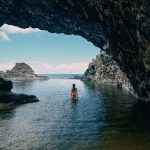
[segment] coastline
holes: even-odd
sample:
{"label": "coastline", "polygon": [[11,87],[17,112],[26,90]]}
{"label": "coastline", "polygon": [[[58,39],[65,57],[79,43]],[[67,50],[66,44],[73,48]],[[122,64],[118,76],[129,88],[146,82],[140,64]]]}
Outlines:
{"label": "coastline", "polygon": [[127,91],[133,95],[134,97],[138,98],[138,97],[133,88],[129,80],[129,79],[125,73],[121,70],[116,61],[113,60],[111,56],[108,56],[108,55],[104,53],[101,53],[97,55],[95,59],[94,58],[90,64],[89,62],[89,65],[84,74],[82,78],[83,81],[91,81],[95,84],[97,85],[104,84],[109,85],[113,85],[119,88],[121,88]]}

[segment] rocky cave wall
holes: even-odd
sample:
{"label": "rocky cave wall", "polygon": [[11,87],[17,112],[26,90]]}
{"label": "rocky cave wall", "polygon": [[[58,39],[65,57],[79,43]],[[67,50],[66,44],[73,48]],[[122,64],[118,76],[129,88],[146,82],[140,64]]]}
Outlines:
{"label": "rocky cave wall", "polygon": [[21,27],[25,28],[30,26],[34,28],[39,28],[54,33],[61,33],[79,35],[85,38],[90,41],[95,45],[103,50],[105,50],[107,54],[111,55],[114,60],[119,64],[122,71],[126,73],[133,87],[137,93],[140,98],[146,100],[150,100],[150,62],[149,58],[150,54],[150,0],[81,0],[16,0],[0,0],[0,25],[7,24],[15,25]]}
{"label": "rocky cave wall", "polygon": [[95,59],[91,59],[93,60],[90,62],[88,67],[84,73],[83,77],[82,75],[82,80],[90,82],[89,81],[95,85],[99,85],[98,86],[102,84],[113,85],[119,88],[123,88],[127,90],[129,92],[136,97],[137,97],[136,93],[135,93],[133,88],[130,82],[125,73],[121,71],[119,66],[118,65],[116,61],[112,60],[112,57],[103,52],[99,52],[101,53],[97,54]]}

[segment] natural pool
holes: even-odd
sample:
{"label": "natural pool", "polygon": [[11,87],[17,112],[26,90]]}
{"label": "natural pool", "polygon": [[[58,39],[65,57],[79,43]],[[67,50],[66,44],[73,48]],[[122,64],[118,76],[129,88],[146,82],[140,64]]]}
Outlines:
{"label": "natural pool", "polygon": [[[150,134],[138,126],[133,120],[131,116],[131,109],[136,100],[128,92],[115,88],[117,87],[102,85],[97,89],[93,86],[86,84],[80,80],[70,79],[51,79],[47,81],[19,82],[14,82],[14,91],[18,93],[34,94],[40,98],[40,102],[31,104],[22,105],[11,111],[0,113],[0,149],[5,150],[149,150],[150,146]],[[80,97],[78,102],[72,103],[69,98],[69,92],[73,82],[77,85]]]}

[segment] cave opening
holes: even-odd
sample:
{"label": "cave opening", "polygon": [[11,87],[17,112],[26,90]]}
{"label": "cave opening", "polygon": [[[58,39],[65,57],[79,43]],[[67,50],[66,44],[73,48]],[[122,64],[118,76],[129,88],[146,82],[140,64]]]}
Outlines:
{"label": "cave opening", "polygon": [[[135,94],[138,99],[117,88],[102,87],[102,89],[90,88],[78,80],[76,80],[76,84],[81,90],[82,96],[82,100],[72,104],[68,99],[68,92],[74,80],[60,82],[60,80],[50,80],[49,85],[44,82],[28,82],[27,85],[16,83],[15,90],[11,92],[12,84],[10,81],[6,81],[0,78],[0,100],[5,103],[15,106],[32,102],[39,102],[32,105],[25,105],[16,109],[10,113],[0,115],[2,137],[0,141],[0,148],[5,149],[63,149],[69,148],[76,149],[129,149],[129,144],[131,149],[135,149],[139,148],[146,149],[149,145],[149,130],[150,98],[150,34],[150,23],[149,19],[150,13],[150,2],[146,0],[66,0],[0,0],[0,27],[4,24],[9,24],[15,27],[14,31],[10,30],[6,32],[0,29],[0,37],[1,57],[8,63],[4,56],[6,55],[12,58],[18,56],[17,62],[23,61],[28,57],[27,63],[30,62],[33,58],[41,58],[36,65],[42,62],[49,62],[41,66],[37,71],[46,68],[55,72],[61,68],[68,68],[70,64],[73,67],[81,66],[82,61],[76,64],[77,56],[82,53],[81,57],[89,54],[86,61],[88,63],[95,55],[99,49],[103,50],[106,55],[105,60],[103,53],[99,55],[90,63],[84,77],[92,80],[95,73],[98,81],[104,75],[102,70],[95,65],[101,58],[107,67],[103,66],[104,71],[110,72],[108,77],[112,77],[116,69],[116,62],[119,67],[119,71],[125,73],[130,82]],[[20,33],[22,37],[27,36],[32,32],[40,34],[39,30],[46,31],[47,36],[54,32],[55,37],[65,35],[70,35],[64,38],[78,36],[84,37],[80,40],[85,44],[85,39],[93,44],[96,51],[89,49],[85,47],[77,53],[76,49],[69,51],[77,46],[78,37],[75,37],[75,41],[68,41],[66,45],[73,43],[74,47],[69,47],[68,53],[69,57],[60,50],[58,53],[55,49],[52,49],[56,56],[50,52],[44,52],[43,45],[46,46],[45,39],[48,44],[53,44],[57,46],[61,49],[63,46],[59,40],[50,43],[44,38],[34,41],[34,52],[31,48],[26,47],[32,45],[30,39],[37,39],[33,36],[30,37],[28,42],[24,39],[18,38],[16,32]],[[20,45],[15,56],[13,50],[8,46],[15,38]],[[51,56],[51,62],[57,61],[61,62],[61,56],[65,62],[63,66],[57,67],[58,63],[50,67],[49,56]],[[6,65],[2,66],[3,69],[12,66]],[[17,93],[34,94],[32,95],[23,95]],[[74,60],[75,64],[70,62],[69,59]],[[7,43],[5,48],[2,41]],[[22,46],[26,48],[21,52]],[[133,106],[137,100],[140,102]],[[115,68],[108,64],[114,64]],[[28,55],[33,53],[34,57]]]}
{"label": "cave opening", "polygon": [[6,25],[1,26],[0,31],[0,37],[1,63],[0,70],[5,71],[12,68],[15,63],[19,63],[24,62],[32,66],[37,74],[48,74],[52,73],[55,74],[60,73],[83,74],[91,60],[101,51],[90,42],[88,42],[83,38],[79,36],[60,34],[51,33],[35,28],[27,28],[25,29],[10,25],[4,24]]}
{"label": "cave opening", "polygon": [[[1,43],[0,47],[1,53],[1,61],[0,68],[1,72],[0,75],[2,78],[15,80],[29,79],[34,78],[36,74],[39,78],[50,74],[54,76],[58,77],[57,74],[71,74],[76,77],[81,78],[85,81],[93,81],[94,83],[98,83],[102,82],[106,83],[114,84],[119,87],[127,89],[130,93],[134,94],[134,90],[130,83],[128,78],[124,72],[122,72],[118,64],[113,59],[110,55],[108,55],[101,49],[89,42],[84,38],[80,36],[51,33],[37,28],[33,28],[29,27],[24,29],[13,25],[4,24],[0,29]],[[103,50],[109,48],[109,44],[107,41],[103,46]],[[27,70],[24,69],[27,68]]]}

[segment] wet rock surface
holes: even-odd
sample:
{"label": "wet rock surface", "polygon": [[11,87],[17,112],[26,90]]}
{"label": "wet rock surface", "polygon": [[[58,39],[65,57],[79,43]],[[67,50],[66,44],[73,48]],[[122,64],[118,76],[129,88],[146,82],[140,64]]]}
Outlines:
{"label": "wet rock surface", "polygon": [[122,71],[126,73],[128,78],[139,97],[144,100],[150,100],[150,78],[149,61],[150,33],[150,1],[148,0],[105,0],[48,0],[24,0],[20,1],[16,0],[0,0],[0,25],[3,25],[5,23],[14,25],[19,26],[25,28],[30,26],[35,28],[39,28],[54,33],[60,33],[80,35],[90,41],[95,45],[100,48],[106,51],[119,65]]}
{"label": "wet rock surface", "polygon": [[150,110],[150,103],[149,101],[145,101],[139,100],[134,106],[133,104],[132,111],[132,116],[133,124],[134,124],[139,127],[144,127],[143,130],[144,128],[149,130],[150,132],[150,122],[149,118]]}
{"label": "wet rock surface", "polygon": [[4,92],[0,92],[0,103],[11,103],[15,105],[17,105],[29,103],[38,102],[39,101],[36,96],[32,95],[19,94],[11,93],[12,92],[8,93]]}
{"label": "wet rock surface", "polygon": [[0,78],[0,91],[3,91],[10,92],[13,87],[13,85],[11,81],[7,81],[2,78]]}
{"label": "wet rock surface", "polygon": [[39,101],[37,97],[32,95],[18,94],[12,93],[11,90],[13,87],[13,85],[11,81],[7,81],[1,78],[0,79],[0,111],[3,110],[7,110],[13,108],[18,105],[29,103],[37,102]]}

